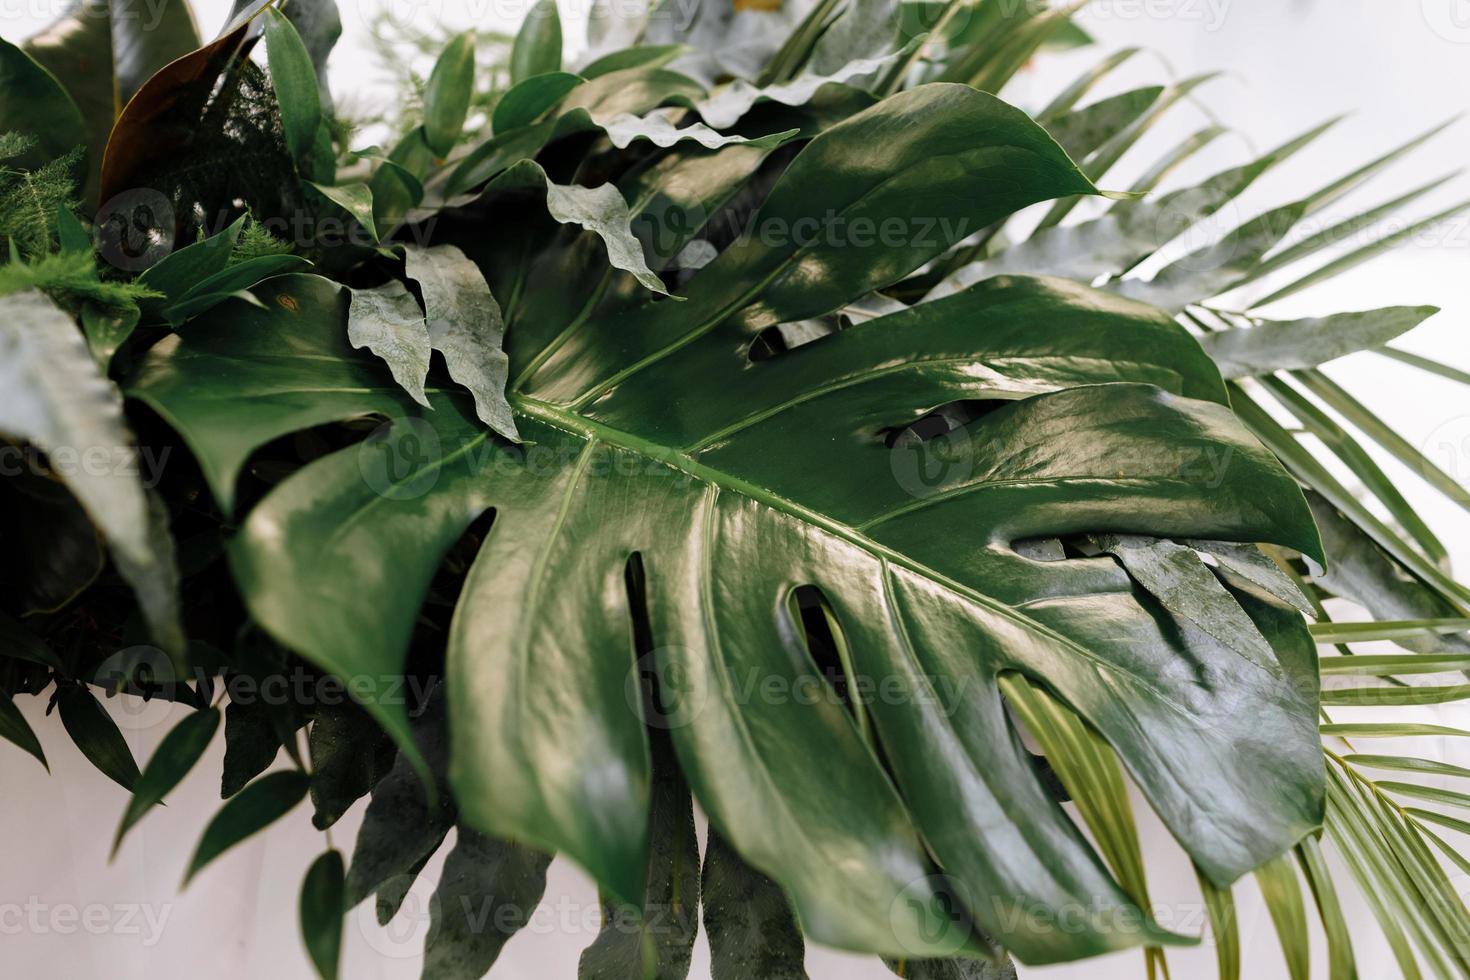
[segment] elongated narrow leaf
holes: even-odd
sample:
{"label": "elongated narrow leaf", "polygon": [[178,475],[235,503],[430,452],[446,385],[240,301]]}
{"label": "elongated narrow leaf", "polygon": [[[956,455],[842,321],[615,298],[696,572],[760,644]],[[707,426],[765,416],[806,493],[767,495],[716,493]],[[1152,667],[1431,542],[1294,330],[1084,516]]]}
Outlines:
{"label": "elongated narrow leaf", "polygon": [[68,685],[58,693],[57,702],[62,723],[74,743],[97,769],[131,792],[139,778],[139,771],[128,746],[116,724],[89,690],[82,686]]}
{"label": "elongated narrow leaf", "polygon": [[247,786],[224,804],[208,824],[187,868],[183,885],[187,885],[203,868],[223,853],[271,824],[291,810],[305,798],[310,782],[306,774],[295,770],[283,770],[266,775]]}
{"label": "elongated narrow leaf", "polygon": [[0,697],[0,736],[30,754],[49,770],[49,766],[39,741],[31,727],[9,696]]}
{"label": "elongated narrow leaf", "polygon": [[1269,643],[1240,604],[1216,578],[1193,550],[1173,542],[1134,537],[1109,536],[1100,540],[1100,546],[1119,560],[1132,578],[1145,588],[1172,614],[1193,624],[1247,659],[1270,670],[1274,659]]}
{"label": "elongated narrow leaf", "polygon": [[561,67],[563,41],[560,21],[555,0],[540,0],[526,16],[516,36],[511,52],[509,68],[512,83],[519,82],[536,75],[558,71]]}
{"label": "elongated narrow leaf", "polygon": [[336,980],[341,949],[344,907],[343,862],[340,852],[329,850],[313,861],[302,884],[299,902],[299,924],[306,947],[320,980]]}
{"label": "elongated narrow leaf", "polygon": [[584,76],[558,71],[529,77],[508,89],[496,104],[492,117],[493,131],[498,135],[530,124],[561,101],[568,93],[584,82]]}
{"label": "elongated narrow leaf", "polygon": [[1330,980],[1356,980],[1357,972],[1351,934],[1337,895],[1336,887],[1317,838],[1309,835],[1297,848],[1297,857],[1316,903],[1320,920],[1327,938]]}
{"label": "elongated narrow leaf", "polygon": [[1239,980],[1241,957],[1239,922],[1237,911],[1230,888],[1217,886],[1204,875],[1197,873],[1213,943],[1216,952],[1217,974],[1219,980]]}
{"label": "elongated narrow leaf", "polygon": [[1294,865],[1288,857],[1281,857],[1272,860],[1255,871],[1255,876],[1277,932],[1292,980],[1309,980],[1309,944],[1306,914],[1300,882]]}
{"label": "elongated narrow leaf", "polygon": [[291,153],[302,172],[308,172],[306,163],[313,149],[317,131],[322,119],[322,110],[316,72],[302,38],[284,14],[274,8],[267,8],[263,14],[267,52],[272,84],[280,110],[282,130]]}
{"label": "elongated narrow leaf", "polygon": [[158,804],[188,773],[203,754],[218,727],[220,716],[218,711],[212,708],[193,713],[169,731],[157,748],[133,786],[133,793],[114,838],[112,851],[115,855],[129,829]]}
{"label": "elongated narrow leaf", "polygon": [[1435,307],[1395,307],[1286,321],[1260,320],[1246,327],[1204,335],[1200,341],[1228,378],[1288,369],[1310,368],[1353,352],[1381,346],[1417,326],[1439,310]]}
{"label": "elongated narrow leaf", "polygon": [[[425,142],[438,157],[447,156],[460,136],[474,90],[475,49],[473,32],[464,32],[451,39],[440,54],[425,86],[423,131]],[[530,17],[537,16],[534,10]]]}

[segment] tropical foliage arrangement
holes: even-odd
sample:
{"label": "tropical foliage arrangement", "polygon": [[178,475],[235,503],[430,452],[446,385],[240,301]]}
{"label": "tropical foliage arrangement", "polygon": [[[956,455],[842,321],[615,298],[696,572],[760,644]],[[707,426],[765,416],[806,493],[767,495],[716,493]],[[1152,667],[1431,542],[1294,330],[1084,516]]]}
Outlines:
{"label": "tropical foliage arrangement", "polygon": [[[1413,778],[1470,776],[1431,758],[1373,753],[1371,739],[1470,735],[1406,722],[1392,709],[1470,697],[1469,590],[1450,575],[1445,549],[1363,447],[1371,439],[1463,506],[1470,494],[1317,368],[1361,349],[1469,383],[1467,376],[1386,345],[1435,311],[1412,306],[1272,321],[1255,310],[1354,267],[1452,211],[1425,217],[1317,265],[1327,248],[1416,203],[1436,181],[1304,234],[1309,219],[1427,140],[1428,133],[1188,251],[1168,247],[1220,219],[1258,177],[1308,146],[1325,126],[1196,185],[1160,190],[1223,132],[1204,128],[1124,185],[1113,166],[1208,75],[1085,101],[1133,51],[1116,51],[1031,115],[999,98],[1016,71],[1049,48],[1090,44],[1066,7],[988,0],[668,1],[631,17],[597,8],[585,62],[566,67],[554,0],[541,0],[515,38],[448,38],[381,147],[365,145],[326,86],[325,61],[341,27],[331,0],[244,3],[208,44],[181,1],[147,24],[128,0],[83,5],[23,45],[0,43],[0,421],[8,564],[0,614],[0,734],[44,764],[45,751],[15,700],[45,697],[85,757],[131,793],[116,842],[174,788],[224,727],[223,807],[203,830],[188,875],[309,798],[318,829],[370,795],[350,860],[330,847],[305,873],[299,901],[304,943],[323,977],[337,974],[343,913],[371,897],[385,924],[452,829],[423,964],[426,978],[482,977],[540,899],[551,854],[562,853],[595,877],[606,905],[602,932],[580,959],[584,978],[684,978],[702,914],[716,980],[802,978],[803,939],[882,957],[900,977],[976,977],[1140,947],[1150,976],[1167,975],[1166,947],[1200,941],[1154,921],[1127,783],[1135,784],[1195,864],[1223,979],[1241,975],[1231,884],[1256,876],[1293,977],[1307,978],[1310,932],[1323,931],[1333,980],[1357,975],[1339,892],[1362,890],[1406,978],[1470,972],[1470,915],[1448,879],[1470,795]],[[140,768],[99,699],[165,698],[193,708]],[[1377,722],[1333,720],[1347,706],[1380,708]]]}

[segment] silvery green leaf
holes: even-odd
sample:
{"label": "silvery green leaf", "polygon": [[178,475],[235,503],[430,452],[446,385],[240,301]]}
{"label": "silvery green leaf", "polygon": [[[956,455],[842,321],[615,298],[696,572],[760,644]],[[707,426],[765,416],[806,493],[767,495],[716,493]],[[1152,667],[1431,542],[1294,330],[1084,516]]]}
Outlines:
{"label": "silvery green leaf", "polygon": [[1379,347],[1417,326],[1439,310],[1435,306],[1391,307],[1286,321],[1260,320],[1249,328],[1237,328],[1201,336],[1200,342],[1227,378],[1269,373],[1278,370],[1310,368],[1357,351]]}
{"label": "silvery green leaf", "polygon": [[1097,538],[1099,546],[1119,560],[1132,578],[1158,600],[1171,614],[1194,625],[1244,657],[1274,673],[1280,670],[1269,643],[1245,611],[1192,549],[1171,541],[1128,535],[1110,535]]}
{"label": "silvery green leaf", "polygon": [[383,360],[398,383],[413,399],[425,407],[430,407],[424,389],[431,356],[431,347],[425,317],[416,300],[401,282],[395,280],[369,289],[351,289],[348,324],[348,338],[354,348],[366,347]]}
{"label": "silvery green leaf", "polygon": [[480,269],[452,244],[427,248],[409,243],[406,248],[406,274],[421,285],[430,346],[443,354],[451,378],[469,389],[474,398],[477,416],[493,430],[511,440],[520,440],[505,392],[509,361],[503,349],[505,326],[501,311]]}
{"label": "silvery green leaf", "polygon": [[[72,317],[38,291],[27,291],[0,298],[0,432],[30,442],[48,454],[54,468],[109,543],[118,571],[133,589],[157,642],[172,656],[183,657],[184,641],[178,613],[177,572],[166,514],[159,502],[151,501],[140,476],[138,453],[123,418],[123,401],[116,387],[102,375]],[[75,456],[76,466],[63,462]]]}
{"label": "silvery green leaf", "polygon": [[1195,550],[1214,557],[1222,568],[1256,585],[1308,615],[1315,615],[1315,609],[1296,581],[1255,545],[1221,541],[1186,540],[1182,543]]}

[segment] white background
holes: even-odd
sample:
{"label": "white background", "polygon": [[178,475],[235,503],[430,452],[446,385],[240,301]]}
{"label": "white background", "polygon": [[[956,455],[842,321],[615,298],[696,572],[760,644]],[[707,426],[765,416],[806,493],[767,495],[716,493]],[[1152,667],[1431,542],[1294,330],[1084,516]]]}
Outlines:
{"label": "white background", "polygon": [[[294,920],[299,876],[325,845],[303,806],[289,819],[218,860],[181,896],[176,885],[203,824],[217,807],[222,738],[162,809],[147,816],[111,865],[106,856],[126,795],[88,765],[33,698],[20,703],[41,738],[53,767],[50,778],[23,753],[1,746],[0,974],[41,978],[310,977]],[[1105,51],[1127,43],[1149,47],[1096,95],[1214,67],[1229,75],[1201,90],[1197,102],[1234,131],[1177,178],[1201,177],[1278,143],[1331,114],[1355,114],[1251,192],[1241,205],[1245,215],[1298,197],[1461,109],[1470,90],[1470,4],[1460,0],[1295,0],[1104,0],[1079,20],[1102,41],[1098,48],[1051,57],[1019,77],[1005,97],[1033,109]],[[1429,302],[1444,310],[1400,346],[1470,369],[1465,320],[1470,313],[1470,224],[1455,219],[1331,285],[1294,297],[1274,313],[1300,315]],[[1466,390],[1372,355],[1356,355],[1329,372],[1464,483],[1470,483],[1470,403]],[[491,977],[513,980],[574,977],[577,955],[596,932],[595,891],[580,872],[560,861],[553,866],[544,916],[510,943]],[[452,0],[361,0],[342,4],[346,36],[333,61],[338,98],[393,99],[365,49],[365,15],[387,4],[401,23],[513,28],[524,9],[517,0],[457,3]],[[354,980],[415,977],[436,858],[390,932],[376,927],[369,904],[348,916],[343,975]],[[1161,921],[1182,931],[1199,932],[1201,916],[1189,866],[1155,820],[1140,805]],[[1470,148],[1470,123],[1461,123],[1349,201],[1360,209],[1459,166]],[[1460,568],[1470,567],[1470,520],[1461,508],[1430,491],[1417,476],[1388,459],[1384,465],[1442,536]],[[1269,921],[1247,882],[1239,888],[1247,977],[1285,977]],[[1345,896],[1365,979],[1397,976],[1364,905],[1349,884]],[[1139,953],[1078,965],[1020,971],[1030,979],[1106,980],[1143,976]],[[1115,187],[1206,118],[1201,108],[1184,105],[1151,143],[1125,160]],[[146,759],[177,716],[155,704],[137,715],[120,717],[136,758]],[[876,961],[811,949],[807,968],[816,980],[890,976]],[[51,19],[60,3],[0,1],[0,35],[17,40]],[[1213,977],[1213,952],[1207,946],[1170,955],[1176,979]],[[1455,180],[1413,213],[1426,214],[1470,193],[1470,180]],[[347,851],[362,813],[361,803],[331,832],[332,843]],[[206,36],[223,23],[227,2],[196,3]],[[562,4],[570,50],[578,48],[582,14]],[[1420,741],[1415,750],[1448,758],[1464,749]],[[708,977],[707,953],[701,941],[691,976]],[[16,910],[41,924],[15,931]],[[1326,976],[1319,945],[1313,975]],[[91,930],[70,916],[90,916]]]}

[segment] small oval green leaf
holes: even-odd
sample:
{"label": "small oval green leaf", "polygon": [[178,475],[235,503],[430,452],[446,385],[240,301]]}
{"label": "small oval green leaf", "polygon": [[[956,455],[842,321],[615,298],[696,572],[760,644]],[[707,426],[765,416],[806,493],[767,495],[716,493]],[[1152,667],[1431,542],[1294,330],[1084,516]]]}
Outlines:
{"label": "small oval green leaf", "polygon": [[344,906],[344,866],[340,851],[329,850],[317,858],[308,870],[302,885],[299,906],[299,921],[305,945],[318,974],[324,980],[335,980],[338,974]]}
{"label": "small oval green leaf", "polygon": [[562,31],[555,0],[540,0],[523,22],[513,44],[510,62],[511,82],[517,83],[536,75],[559,71],[561,67],[562,47]]}
{"label": "small oval green leaf", "polygon": [[276,94],[285,138],[293,158],[304,173],[307,169],[306,162],[312,151],[321,117],[320,95],[317,76],[309,54],[297,30],[284,15],[274,8],[268,8],[264,15],[264,29],[271,80]]}
{"label": "small oval green leaf", "polygon": [[464,32],[450,41],[433,68],[425,89],[423,130],[428,144],[436,155],[442,157],[448,154],[461,133],[468,111],[474,85],[475,53],[473,32]]}

